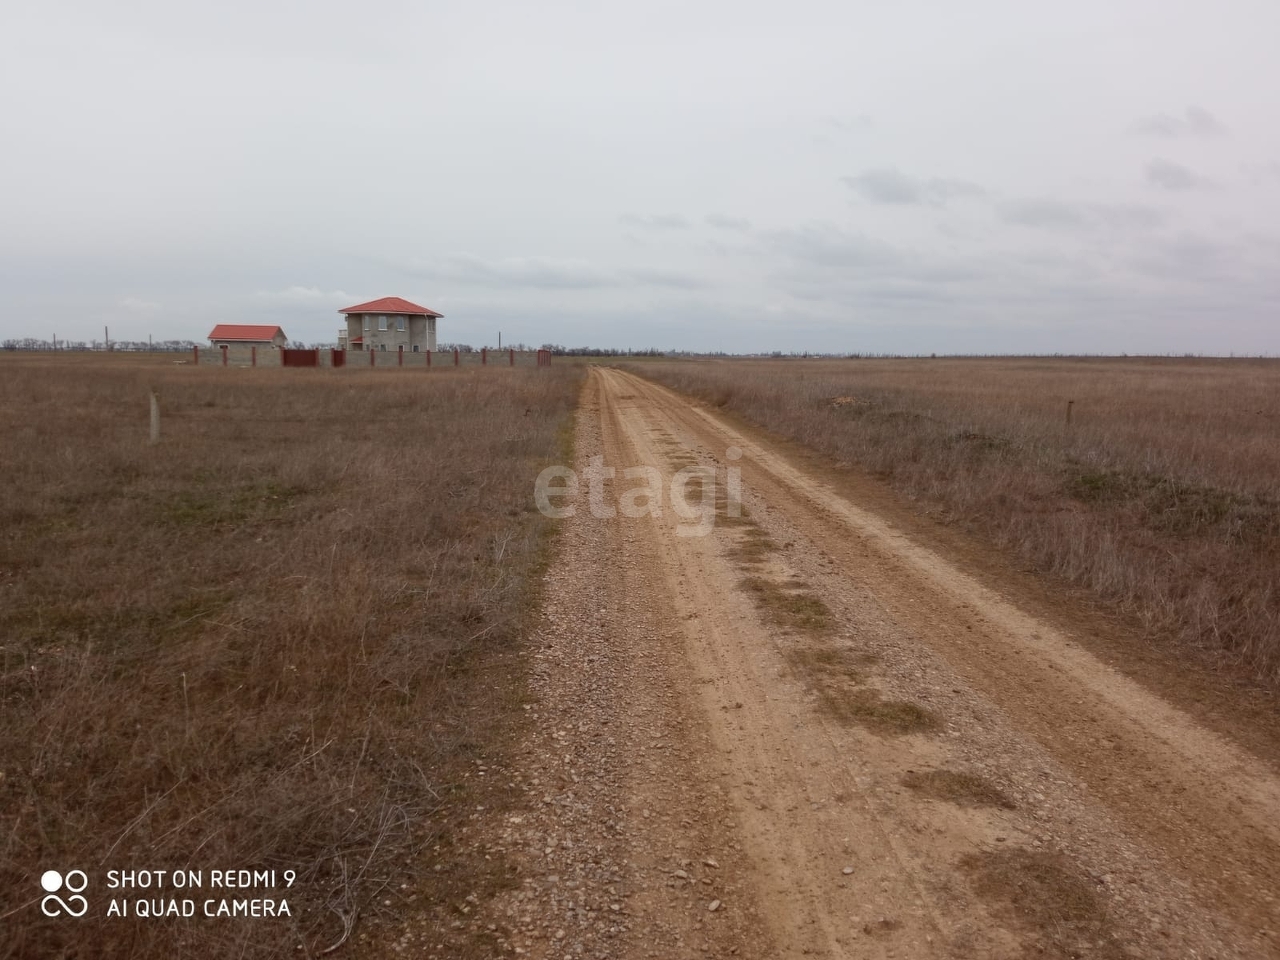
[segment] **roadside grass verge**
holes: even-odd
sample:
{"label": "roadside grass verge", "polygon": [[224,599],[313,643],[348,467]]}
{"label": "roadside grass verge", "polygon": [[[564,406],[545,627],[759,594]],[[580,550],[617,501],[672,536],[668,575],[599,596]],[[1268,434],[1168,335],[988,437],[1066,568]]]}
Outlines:
{"label": "roadside grass verge", "polygon": [[[355,938],[383,915],[420,907],[428,915],[455,896],[459,884],[494,880],[451,854],[453,833],[483,794],[467,773],[475,757],[501,753],[503,732],[520,712],[524,664],[517,644],[537,597],[538,572],[548,561],[551,524],[532,507],[532,481],[544,464],[565,456],[580,368],[407,371],[227,370],[21,357],[4,359],[0,387],[0,545],[0,880],[1,956],[316,956],[354,924]],[[106,920],[108,869],[241,869],[296,870],[288,920]],[[40,872],[76,867],[90,874],[90,914],[73,924],[40,916]],[[147,394],[154,388],[162,397],[162,441],[147,445]],[[279,889],[233,894],[280,899]],[[173,889],[122,895],[184,896]]]}

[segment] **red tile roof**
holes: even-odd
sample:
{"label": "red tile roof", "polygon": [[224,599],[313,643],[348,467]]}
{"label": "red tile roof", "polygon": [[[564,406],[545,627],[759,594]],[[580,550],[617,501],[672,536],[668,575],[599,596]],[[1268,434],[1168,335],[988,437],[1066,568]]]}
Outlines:
{"label": "red tile roof", "polygon": [[366,313],[381,314],[417,315],[438,318],[444,316],[435,311],[413,303],[402,298],[391,296],[345,308],[337,312],[344,314],[362,314]]}
{"label": "red tile roof", "polygon": [[284,335],[281,327],[277,325],[260,325],[218,324],[209,335],[209,340],[266,341],[271,341],[277,334]]}

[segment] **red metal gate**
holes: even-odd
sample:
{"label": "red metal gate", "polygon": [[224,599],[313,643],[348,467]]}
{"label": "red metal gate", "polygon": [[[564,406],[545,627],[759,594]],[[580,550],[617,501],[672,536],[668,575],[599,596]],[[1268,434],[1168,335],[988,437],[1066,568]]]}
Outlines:
{"label": "red metal gate", "polygon": [[341,349],[331,349],[331,367],[336,368],[343,367],[345,364],[345,350]]}
{"label": "red metal gate", "polygon": [[282,349],[282,367],[319,367],[319,349]]}

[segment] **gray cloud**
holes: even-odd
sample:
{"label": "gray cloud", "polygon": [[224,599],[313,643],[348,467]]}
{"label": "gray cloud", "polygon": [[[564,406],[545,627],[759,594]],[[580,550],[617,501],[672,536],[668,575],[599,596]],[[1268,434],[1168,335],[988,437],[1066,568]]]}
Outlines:
{"label": "gray cloud", "polygon": [[583,291],[624,287],[651,287],[686,290],[704,288],[708,282],[692,273],[662,268],[634,267],[621,270],[605,269],[583,260],[536,257],[514,257],[492,260],[465,254],[414,262],[407,268],[414,275],[476,287],[496,290],[522,288],[565,291]]}
{"label": "gray cloud", "polygon": [[1248,251],[1238,244],[1195,234],[1184,233],[1176,237],[1145,245],[1130,258],[1130,262],[1138,272],[1169,282],[1187,282],[1223,281],[1242,276],[1247,272]]}
{"label": "gray cloud", "polygon": [[1085,222],[1083,212],[1079,205],[1067,202],[1049,199],[1024,199],[1020,200],[1001,201],[995,208],[1000,218],[1007,222],[1029,227],[1070,228],[1082,226]]}
{"label": "gray cloud", "polygon": [[361,298],[340,290],[325,291],[318,287],[308,287],[300,285],[295,285],[283,289],[270,291],[260,291],[255,294],[256,298],[281,304],[294,304],[319,307],[328,306],[339,307],[359,302]]}
{"label": "gray cloud", "polygon": [[701,247],[718,258],[736,258],[757,255],[760,251],[759,245],[753,242],[724,241],[718,238],[711,238]]}
{"label": "gray cloud", "polygon": [[1212,114],[1202,108],[1191,106],[1186,109],[1181,116],[1164,113],[1157,114],[1140,119],[1134,125],[1134,131],[1143,135],[1168,138],[1193,137],[1211,137],[1223,135],[1227,132],[1226,126]]}
{"label": "gray cloud", "polygon": [[1244,171],[1253,184],[1280,184],[1280,162],[1271,162],[1269,163],[1245,165]]}
{"label": "gray cloud", "polygon": [[560,290],[597,288],[617,285],[619,281],[616,275],[581,260],[540,257],[512,257],[489,261],[466,253],[429,260],[416,261],[409,266],[409,272],[415,275],[484,287],[523,287]]}
{"label": "gray cloud", "polygon": [[874,126],[872,118],[864,113],[848,116],[831,116],[826,119],[826,125],[830,128],[841,133],[848,134],[863,132]]}
{"label": "gray cloud", "polygon": [[675,214],[641,215],[628,213],[623,215],[619,218],[621,222],[629,226],[647,229],[667,230],[674,229],[686,229],[690,227],[690,222],[683,216]]}
{"label": "gray cloud", "polygon": [[843,183],[868,202],[884,204],[941,206],[954,199],[982,197],[986,192],[977,185],[963,180],[936,178],[917,178],[906,175],[894,168],[879,168],[865,171],[859,175],[842,177]]}
{"label": "gray cloud", "polygon": [[998,217],[1005,222],[1025,227],[1048,229],[1129,229],[1146,230],[1164,223],[1165,215],[1159,209],[1141,204],[1084,203],[1041,198],[1000,201],[994,207]]}
{"label": "gray cloud", "polygon": [[813,143],[827,150],[843,149],[853,138],[866,139],[861,136],[871,130],[874,126],[872,119],[863,113],[855,115],[834,115],[825,117],[817,131],[810,138]]}
{"label": "gray cloud", "polygon": [[1212,185],[1210,181],[1186,167],[1173,161],[1157,158],[1149,162],[1144,169],[1147,181],[1154,185],[1170,191],[1187,191]]}
{"label": "gray cloud", "polygon": [[747,232],[752,228],[749,220],[724,214],[712,213],[705,216],[705,222],[709,225],[718,229],[729,230],[739,232]]}
{"label": "gray cloud", "polygon": [[695,275],[678,271],[647,268],[635,268],[624,271],[624,276],[640,285],[685,290],[700,289],[708,286],[707,281]]}
{"label": "gray cloud", "polygon": [[913,284],[947,284],[975,279],[981,272],[968,262],[896,246],[866,235],[851,233],[828,223],[811,223],[795,229],[771,232],[766,239],[770,250],[787,261],[787,267],[779,274],[792,286],[840,286],[871,281],[897,281]]}
{"label": "gray cloud", "polygon": [[137,314],[152,314],[160,310],[162,306],[161,302],[138,297],[129,296],[121,300],[118,305],[122,309],[129,312]]}
{"label": "gray cloud", "polygon": [[895,248],[883,241],[861,235],[847,233],[831,224],[817,223],[792,229],[771,232],[766,239],[770,248],[775,252],[796,261],[823,267],[884,271],[900,264],[900,256]]}

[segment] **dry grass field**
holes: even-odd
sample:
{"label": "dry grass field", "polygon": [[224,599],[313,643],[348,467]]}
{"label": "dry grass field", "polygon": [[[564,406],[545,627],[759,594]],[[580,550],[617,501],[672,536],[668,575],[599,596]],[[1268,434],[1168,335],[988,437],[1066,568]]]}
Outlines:
{"label": "dry grass field", "polygon": [[1025,565],[1089,590],[1107,606],[1139,619],[1152,639],[1203,652],[1215,661],[1273,686],[1280,681],[1280,362],[1258,360],[1038,359],[856,359],[839,361],[726,361],[633,363],[630,368],[879,477],[946,520],[964,524],[1017,556]]}
{"label": "dry grass field", "polygon": [[[486,865],[450,862],[449,827],[484,799],[468,770],[518,706],[522,673],[513,644],[536,597],[537,572],[548,556],[548,523],[533,508],[529,491],[541,464],[566,457],[580,368],[392,372],[175,368],[166,358],[0,357],[0,574],[0,892],[0,956],[314,956],[336,941],[357,914],[363,932],[381,911],[427,910],[450,899],[441,884],[469,884]],[[291,921],[136,922],[101,918],[106,869],[295,869]],[[77,925],[41,919],[34,877],[50,867],[90,872],[95,910]],[[148,445],[148,390],[155,388],[164,412],[162,442]]]}

